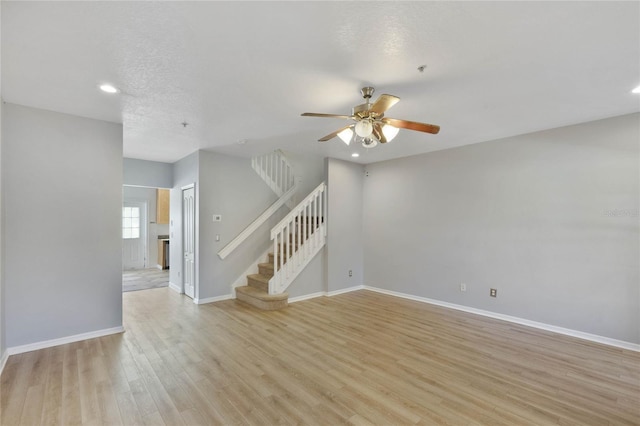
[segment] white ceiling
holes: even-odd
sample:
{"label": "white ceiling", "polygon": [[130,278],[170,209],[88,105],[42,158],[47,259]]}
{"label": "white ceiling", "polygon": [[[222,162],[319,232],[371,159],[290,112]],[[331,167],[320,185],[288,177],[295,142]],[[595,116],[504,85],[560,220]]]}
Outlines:
{"label": "white ceiling", "polygon": [[[349,114],[352,106],[361,103],[360,87],[373,84],[377,94],[390,93],[403,99],[386,116],[441,125],[438,136],[403,130],[393,142],[362,153],[357,162],[366,163],[485,141],[555,127],[640,111],[640,97],[629,92],[640,83],[640,2],[236,2],[51,2],[2,1],[2,97],[8,102],[124,123],[124,156],[172,163],[200,148],[246,156],[277,148],[351,160],[353,150],[337,139],[322,144],[315,140],[347,124],[342,120],[300,117],[303,111]],[[101,82],[111,82],[123,91],[116,96],[96,90]],[[416,68],[426,63],[424,74]]]}

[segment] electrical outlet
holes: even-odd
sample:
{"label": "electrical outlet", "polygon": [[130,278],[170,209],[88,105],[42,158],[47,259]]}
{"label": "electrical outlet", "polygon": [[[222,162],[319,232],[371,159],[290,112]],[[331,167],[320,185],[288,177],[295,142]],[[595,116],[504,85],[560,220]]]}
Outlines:
{"label": "electrical outlet", "polygon": [[351,271],[350,269],[348,273],[349,277],[352,277],[353,275],[352,269]]}
{"label": "electrical outlet", "polygon": [[218,214],[214,214],[213,217],[213,222],[221,222],[222,218],[222,216]]}
{"label": "electrical outlet", "polygon": [[490,296],[493,297],[497,297],[497,289],[491,288],[490,291]]}
{"label": "electrical outlet", "polygon": [[460,291],[462,292],[466,292],[467,290],[466,284],[465,283],[461,283],[460,286]]}

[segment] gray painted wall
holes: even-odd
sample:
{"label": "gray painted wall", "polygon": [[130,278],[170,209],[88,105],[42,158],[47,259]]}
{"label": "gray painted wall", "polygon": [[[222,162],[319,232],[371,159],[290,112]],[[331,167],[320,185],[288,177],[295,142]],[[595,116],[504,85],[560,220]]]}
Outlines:
{"label": "gray painted wall", "polygon": [[293,200],[297,203],[301,201],[322,182],[326,180],[325,159],[322,157],[286,151],[284,153],[294,170],[297,181],[298,188]]}
{"label": "gray painted wall", "polygon": [[121,230],[122,174],[122,125],[9,104],[4,104],[2,170],[4,179],[5,225],[5,269],[6,345],[11,347],[122,326]]}
{"label": "gray painted wall", "polygon": [[[363,226],[362,222],[363,208],[364,169],[362,165],[334,159],[327,159],[328,193],[328,231],[327,254],[327,291],[331,292],[363,284]],[[354,273],[351,278],[348,274],[350,269]]]}
{"label": "gray painted wall", "polygon": [[[381,288],[463,305],[634,343],[640,343],[639,244],[639,113],[370,165],[364,185],[364,256],[365,284]],[[489,298],[489,288],[498,288],[498,298]],[[459,292],[460,283],[467,283],[467,292]]]}
{"label": "gray painted wall", "polygon": [[173,188],[173,165],[168,163],[157,162],[137,159],[123,158],[123,181],[124,185],[139,186],[157,188]]}
{"label": "gray painted wall", "polygon": [[[195,152],[178,161],[172,165],[173,183],[170,195],[170,225],[169,229],[170,237],[170,282],[178,287],[182,287],[183,256],[182,251],[182,187],[191,184],[196,184],[196,229],[198,229],[199,216],[197,207],[199,202],[199,197],[197,193],[199,187],[198,180],[198,164],[199,152]],[[198,256],[199,252],[198,245],[198,236],[196,232],[196,248],[195,257],[196,265],[199,264]],[[196,267],[196,290],[197,288],[197,279],[198,271]]]}
{"label": "gray painted wall", "polygon": [[325,246],[315,256],[293,281],[286,291],[290,298],[305,296],[327,291],[327,270],[326,266],[327,258],[327,247]]}

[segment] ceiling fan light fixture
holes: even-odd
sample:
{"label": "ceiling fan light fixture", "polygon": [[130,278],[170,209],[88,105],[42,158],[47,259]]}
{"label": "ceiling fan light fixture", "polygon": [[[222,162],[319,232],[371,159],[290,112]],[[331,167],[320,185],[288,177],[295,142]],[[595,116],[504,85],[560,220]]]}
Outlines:
{"label": "ceiling fan light fixture", "polygon": [[362,142],[362,145],[363,147],[368,149],[376,147],[378,145],[378,141],[376,139],[372,138],[364,138]]}
{"label": "ceiling fan light fixture", "polygon": [[350,128],[346,128],[337,134],[344,143],[348,146],[350,143],[353,137],[353,132]]}
{"label": "ceiling fan light fixture", "polygon": [[392,126],[388,124],[385,124],[382,128],[382,132],[384,135],[387,142],[391,142],[397,135],[399,131],[399,128]]}
{"label": "ceiling fan light fixture", "polygon": [[355,133],[359,136],[363,138],[367,138],[368,137],[372,134],[373,130],[373,126],[371,122],[369,120],[363,119],[356,123],[355,128]]}
{"label": "ceiling fan light fixture", "polygon": [[380,143],[385,143],[394,139],[402,128],[432,134],[436,134],[440,131],[440,127],[436,125],[393,118],[385,117],[385,113],[399,101],[399,97],[387,94],[380,95],[376,101],[371,104],[370,99],[374,91],[373,87],[363,87],[361,92],[366,102],[353,107],[350,115],[344,115],[306,112],[301,114],[303,116],[312,117],[335,118],[352,120],[352,124],[343,127],[319,139],[318,142],[326,142],[338,136],[347,146],[353,141],[361,144],[366,148],[371,148]]}

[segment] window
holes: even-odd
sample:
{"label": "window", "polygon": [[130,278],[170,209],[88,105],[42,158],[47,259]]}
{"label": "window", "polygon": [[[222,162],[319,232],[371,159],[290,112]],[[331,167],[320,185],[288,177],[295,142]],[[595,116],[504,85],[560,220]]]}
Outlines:
{"label": "window", "polygon": [[123,219],[122,223],[123,239],[131,239],[140,237],[140,211],[139,207],[123,207]]}

